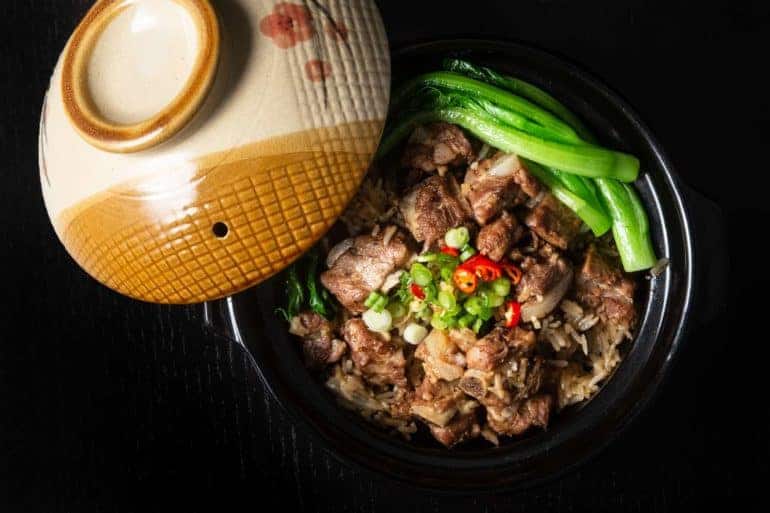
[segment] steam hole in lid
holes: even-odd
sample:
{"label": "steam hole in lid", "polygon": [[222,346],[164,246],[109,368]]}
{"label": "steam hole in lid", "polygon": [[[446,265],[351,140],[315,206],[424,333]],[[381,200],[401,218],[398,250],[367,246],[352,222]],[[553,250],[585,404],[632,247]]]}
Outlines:
{"label": "steam hole in lid", "polygon": [[222,222],[216,222],[212,227],[212,231],[214,235],[218,238],[222,239],[226,237],[229,232],[229,228],[226,223]]}

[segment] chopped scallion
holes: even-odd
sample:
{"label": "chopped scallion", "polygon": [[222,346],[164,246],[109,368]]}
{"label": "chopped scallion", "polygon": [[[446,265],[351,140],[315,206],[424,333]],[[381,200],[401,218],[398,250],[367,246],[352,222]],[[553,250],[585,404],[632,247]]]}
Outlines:
{"label": "chopped scallion", "polygon": [[468,228],[463,226],[463,227],[454,228],[449,230],[445,235],[445,241],[447,245],[453,248],[458,249],[463,248],[470,240],[470,234]]}

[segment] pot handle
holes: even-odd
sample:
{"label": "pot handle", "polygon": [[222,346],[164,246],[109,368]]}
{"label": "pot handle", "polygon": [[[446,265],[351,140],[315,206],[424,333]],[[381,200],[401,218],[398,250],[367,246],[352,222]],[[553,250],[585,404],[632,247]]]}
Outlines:
{"label": "pot handle", "polygon": [[682,182],[678,181],[691,223],[694,246],[694,274],[695,280],[694,321],[703,326],[710,324],[726,311],[727,301],[728,246],[726,224],[724,213],[716,203]]}

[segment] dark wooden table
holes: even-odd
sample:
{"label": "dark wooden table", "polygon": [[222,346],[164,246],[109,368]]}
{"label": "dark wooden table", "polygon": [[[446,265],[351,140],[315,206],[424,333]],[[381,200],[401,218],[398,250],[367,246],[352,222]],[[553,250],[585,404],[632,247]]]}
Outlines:
{"label": "dark wooden table", "polygon": [[767,51],[770,16],[766,2],[689,2],[589,0],[492,1],[388,0],[380,3],[394,45],[442,35],[469,34],[525,40],[567,57],[597,74],[633,104],[667,148],[684,180],[722,205],[730,227],[731,265],[746,277],[731,276],[729,297],[707,299],[730,306],[717,324],[695,331],[659,400],[614,445],[578,471],[538,489],[511,494],[449,498],[414,492],[338,464],[301,429],[293,427],[265,392],[240,350],[202,330],[199,310],[141,304],[116,295],[87,277],[64,252],[51,229],[41,200],[37,164],[37,119],[49,74],[71,29],[90,3],[85,0],[4,0],[0,9],[0,222],[0,298],[0,512],[181,511],[232,511],[231,502],[240,501],[245,511],[425,511],[689,511],[705,505],[767,511],[766,494],[770,448],[766,401],[766,301],[767,279],[766,249],[748,251],[752,242],[767,240],[767,187],[759,181],[767,174],[770,115]]}

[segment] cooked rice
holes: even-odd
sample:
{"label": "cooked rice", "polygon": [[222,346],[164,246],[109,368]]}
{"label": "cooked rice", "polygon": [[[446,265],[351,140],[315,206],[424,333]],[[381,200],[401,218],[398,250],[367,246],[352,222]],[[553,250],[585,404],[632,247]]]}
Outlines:
{"label": "cooked rice", "polygon": [[[348,355],[329,368],[325,384],[346,408],[359,412],[363,417],[408,439],[418,430],[414,417],[404,414],[405,394],[414,393],[419,383],[440,379],[454,384],[466,394],[465,401],[456,403],[460,414],[469,414],[480,406],[471,396],[482,401],[488,392],[510,406],[486,409],[487,415],[503,422],[517,414],[511,402],[527,396],[530,385],[524,381],[533,372],[540,372],[535,391],[543,379],[556,388],[557,406],[562,408],[591,398],[621,361],[620,336],[601,336],[601,329],[607,324],[591,309],[565,297],[546,318],[521,319],[526,329],[536,331],[538,361],[513,358],[493,371],[467,369],[465,349],[452,353],[428,354],[424,361],[414,357],[415,347],[405,343],[402,337],[405,327],[415,320],[415,312],[423,307],[416,299],[410,306],[407,314],[397,321],[392,331],[381,333],[384,338],[393,342],[403,353],[406,360],[405,376],[408,386],[387,388],[380,385],[372,385]],[[393,182],[369,175],[340,219],[352,236],[369,232],[373,236],[382,235],[382,244],[387,247],[398,230],[392,223],[403,223]],[[522,240],[526,247],[517,247],[508,257],[518,263],[532,255],[536,258],[550,246],[533,231],[529,231],[529,237]],[[387,276],[381,289],[385,294],[400,283],[399,277],[405,270],[401,269]],[[480,428],[481,437],[498,446],[500,437],[486,422]],[[669,262],[663,257],[649,272],[654,277],[664,272]],[[526,205],[532,207],[542,200],[544,191],[538,197],[529,199]],[[352,314],[343,310],[339,319],[343,324]],[[606,252],[617,254],[612,244],[606,244]],[[470,378],[470,385],[466,390],[461,382]],[[485,145],[481,150],[480,159],[489,148]],[[631,332],[625,331],[622,336],[631,339]],[[469,167],[475,169],[479,164],[475,160]],[[406,268],[417,258],[415,253]],[[447,170],[439,167],[439,175]],[[337,249],[337,253],[343,252],[344,246]]]}
{"label": "cooked rice", "polygon": [[388,221],[395,213],[397,200],[391,183],[380,178],[367,177],[347,208],[340,217],[351,235],[356,235],[375,225]]}

